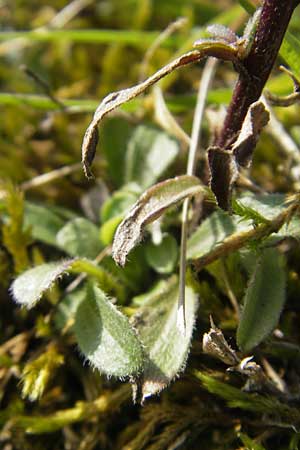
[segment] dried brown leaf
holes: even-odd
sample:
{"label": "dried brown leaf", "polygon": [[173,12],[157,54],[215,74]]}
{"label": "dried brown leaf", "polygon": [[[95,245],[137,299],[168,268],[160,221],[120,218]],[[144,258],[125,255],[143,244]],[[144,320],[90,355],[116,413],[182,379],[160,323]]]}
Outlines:
{"label": "dried brown leaf", "polygon": [[135,86],[116,92],[110,94],[103,99],[95,112],[93,119],[85,133],[82,146],[82,162],[86,176],[90,177],[91,175],[90,167],[94,157],[98,140],[98,133],[97,128],[103,117],[123,104],[131,100],[142,93],[148,88],[179,67],[198,61],[206,55],[205,52],[198,50],[194,50],[179,57],[162,68],[144,81]]}
{"label": "dried brown leaf", "polygon": [[262,129],[268,122],[269,118],[269,113],[261,101],[257,101],[250,106],[239,134],[231,149],[225,149],[215,146],[208,148],[208,157],[211,176],[210,184],[219,206],[225,210],[229,210],[233,185],[237,178],[239,173],[239,166],[245,167],[249,167],[252,160],[253,152]]}
{"label": "dried brown leaf", "polygon": [[226,210],[230,209],[230,202],[233,184],[236,180],[238,176],[238,168],[234,157],[231,151],[224,150],[216,146],[208,148],[208,158],[211,175],[210,184],[212,190],[216,198],[218,204],[222,209]]}
{"label": "dried brown leaf", "polygon": [[237,139],[234,143],[232,149],[234,155],[238,164],[244,167],[249,167],[250,163],[251,164],[253,152],[263,127],[268,124],[269,118],[269,112],[265,109],[265,105],[260,101],[258,101],[250,105],[247,114],[244,120],[241,130]]}
{"label": "dried brown leaf", "polygon": [[216,327],[211,317],[210,319],[211,325],[209,332],[203,335],[203,352],[223,361],[226,364],[232,366],[236,366],[240,361],[236,353],[230,346],[227,342],[221,330]]}
{"label": "dried brown leaf", "polygon": [[203,189],[198,178],[193,176],[184,175],[169,179],[164,181],[153,186],[144,192],[137,202],[135,203],[119,226],[115,234],[112,250],[112,255],[117,264],[124,266],[128,254],[142,238],[142,233],[145,226],[156,219],[163,214],[165,210],[181,201],[202,191]]}

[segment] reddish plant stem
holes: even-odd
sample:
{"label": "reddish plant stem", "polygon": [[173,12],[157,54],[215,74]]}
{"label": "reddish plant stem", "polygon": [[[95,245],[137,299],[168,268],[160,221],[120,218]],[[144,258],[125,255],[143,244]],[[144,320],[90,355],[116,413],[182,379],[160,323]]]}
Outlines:
{"label": "reddish plant stem", "polygon": [[232,99],[228,109],[222,130],[215,144],[224,149],[229,149],[231,143],[241,128],[244,119],[248,109],[251,104],[259,99],[273,66],[285,33],[292,15],[294,8],[299,4],[299,0],[265,0],[263,6],[262,11],[252,46],[248,55],[242,62],[246,71],[241,71],[235,87]]}

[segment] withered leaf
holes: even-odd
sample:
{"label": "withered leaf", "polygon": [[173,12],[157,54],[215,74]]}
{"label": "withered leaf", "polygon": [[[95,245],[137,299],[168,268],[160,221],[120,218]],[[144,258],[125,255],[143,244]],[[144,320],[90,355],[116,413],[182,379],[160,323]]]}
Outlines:
{"label": "withered leaf", "polygon": [[269,120],[269,112],[265,108],[264,104],[260,101],[258,101],[252,104],[251,104],[249,108],[245,118],[240,132],[237,139],[233,144],[232,151],[234,155],[237,162],[240,166],[247,167],[251,164],[253,152],[263,127],[266,126]]}
{"label": "withered leaf", "polygon": [[90,167],[94,158],[96,147],[98,140],[98,132],[97,128],[103,117],[110,112],[144,92],[145,90],[176,69],[182,66],[198,61],[207,55],[199,49],[184,54],[168,64],[159,70],[147,79],[135,86],[116,92],[112,93],[105,97],[99,105],[90,124],[85,133],[82,146],[82,161],[85,174],[89,177],[91,176]]}
{"label": "withered leaf", "polygon": [[231,151],[224,150],[216,146],[208,148],[208,159],[211,176],[210,183],[211,188],[216,198],[218,204],[222,209],[226,210],[230,209],[230,202],[233,184],[236,180],[238,175],[238,168],[234,157]]}
{"label": "withered leaf", "polygon": [[98,144],[99,136],[99,132],[97,127],[90,128],[90,126],[86,131],[84,138],[84,140],[87,139],[89,143],[88,147],[84,153],[82,155],[82,160],[84,171],[85,174],[87,178],[93,178],[93,176],[92,172],[90,168],[95,156],[97,144]]}
{"label": "withered leaf", "polygon": [[128,254],[142,238],[142,233],[145,226],[156,219],[163,214],[165,210],[181,201],[202,191],[203,189],[198,178],[193,176],[183,175],[159,183],[146,190],[139,199],[132,207],[117,229],[113,242],[112,255],[117,264],[124,266]]}
{"label": "withered leaf", "polygon": [[[178,68],[191,63],[197,62],[203,58],[211,56],[220,59],[238,63],[238,50],[235,45],[228,42],[228,40],[206,39],[194,42],[194,45],[197,49],[184,54],[172,61],[144,81],[130,88],[112,93],[105,97],[99,105],[90,124],[85,133],[82,146],[82,161],[85,174],[90,178],[91,174],[90,166],[94,158],[98,138],[97,129],[99,124],[104,116],[123,104],[131,100],[142,93],[148,88]],[[229,41],[233,38],[228,36]]]}
{"label": "withered leaf", "polygon": [[203,335],[203,342],[202,346],[203,348],[203,352],[223,361],[227,365],[233,366],[237,365],[240,361],[236,353],[230,346],[227,342],[221,330],[216,327],[211,317],[210,319],[211,325],[209,332]]}
{"label": "withered leaf", "polygon": [[212,190],[215,195],[218,205],[225,210],[230,210],[230,204],[233,185],[238,176],[239,170],[239,166],[245,167],[249,167],[256,144],[262,129],[268,122],[269,118],[269,113],[261,101],[256,101],[249,108],[238,136],[233,144],[231,149],[225,149],[215,146],[208,148],[208,158],[211,176],[210,184]]}

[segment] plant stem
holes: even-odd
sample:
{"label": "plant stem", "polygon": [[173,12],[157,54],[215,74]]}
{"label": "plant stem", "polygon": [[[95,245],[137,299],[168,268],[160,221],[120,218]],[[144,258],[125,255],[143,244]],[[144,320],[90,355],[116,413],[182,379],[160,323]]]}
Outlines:
{"label": "plant stem", "polygon": [[225,239],[216,247],[193,262],[193,264],[197,272],[201,271],[205,266],[210,264],[216,260],[238,250],[253,241],[262,240],[270,235],[279,231],[282,226],[290,220],[292,216],[297,210],[299,207],[298,201],[293,203],[268,223],[259,225],[252,229],[235,233]]}
{"label": "plant stem", "polygon": [[[211,81],[214,75],[217,63],[217,59],[213,58],[209,58],[206,62],[201,81],[199,85],[196,107],[193,120],[192,132],[187,165],[187,175],[193,175],[195,170],[197,149],[199,145],[201,134],[201,130],[204,112],[207,96]],[[185,329],[185,285],[186,263],[186,253],[187,237],[188,219],[189,199],[185,199],[183,206],[181,236],[180,261],[179,286],[179,296],[178,305],[177,324],[178,328],[184,333]]]}
{"label": "plant stem", "polygon": [[266,82],[272,69],[282,41],[293,12],[299,1],[283,0],[265,0],[264,3],[252,46],[248,55],[242,62],[245,71],[241,71],[235,87],[232,99],[228,109],[223,128],[217,139],[216,145],[224,149],[229,149],[229,146],[241,128],[244,119],[250,105],[259,99]]}

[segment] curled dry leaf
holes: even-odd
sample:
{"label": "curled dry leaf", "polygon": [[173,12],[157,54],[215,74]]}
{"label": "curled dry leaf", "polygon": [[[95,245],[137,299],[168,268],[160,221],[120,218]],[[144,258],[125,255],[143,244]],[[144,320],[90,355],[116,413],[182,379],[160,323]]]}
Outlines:
{"label": "curled dry leaf", "polygon": [[210,185],[220,207],[225,210],[230,209],[231,196],[233,185],[237,178],[239,173],[239,166],[245,167],[249,167],[252,160],[253,152],[263,127],[268,123],[269,117],[269,113],[261,101],[256,101],[249,108],[240,132],[237,138],[230,149],[225,149],[215,146],[208,148],[208,157],[211,176]]}
{"label": "curled dry leaf", "polygon": [[233,366],[237,365],[240,361],[236,353],[230,346],[227,342],[221,330],[216,327],[211,317],[210,319],[211,325],[209,332],[203,335],[203,352],[223,361],[227,365]]}
{"label": "curled dry leaf", "polygon": [[269,112],[265,108],[264,104],[260,101],[257,101],[250,106],[246,116],[243,123],[242,128],[237,139],[232,147],[232,151],[238,164],[244,167],[248,167],[251,163],[252,159],[252,155],[260,134],[264,126],[266,126],[269,120]]}
{"label": "curled dry leaf", "polygon": [[119,226],[115,234],[112,250],[112,255],[117,264],[124,266],[128,254],[141,239],[143,230],[148,223],[152,222],[164,213],[165,210],[181,201],[202,191],[203,189],[198,178],[193,176],[183,175],[162,182],[157,184],[145,191],[136,203],[135,203]]}
{"label": "curled dry leaf", "polygon": [[208,149],[208,160],[211,174],[210,183],[211,188],[216,198],[218,204],[222,209],[226,210],[230,209],[230,202],[233,185],[238,176],[238,168],[234,157],[233,156],[231,151],[227,151],[217,146],[213,146]]}
{"label": "curled dry leaf", "polygon": [[211,56],[220,59],[234,62],[238,67],[239,63],[238,48],[234,45],[225,40],[207,39],[195,41],[194,45],[197,49],[184,54],[172,61],[144,81],[130,88],[115,92],[110,94],[104,98],[96,110],[93,119],[85,133],[82,146],[82,160],[84,171],[87,177],[91,177],[92,175],[90,168],[95,155],[96,148],[98,141],[98,126],[104,116],[125,103],[131,100],[142,93],[158,81],[178,68],[189,64],[197,62],[203,58]]}
{"label": "curled dry leaf", "polygon": [[94,157],[98,140],[98,126],[104,116],[120,106],[144,92],[145,90],[176,69],[180,67],[200,60],[206,54],[198,50],[194,50],[179,57],[162,68],[144,81],[135,86],[116,92],[110,94],[103,99],[95,112],[93,119],[85,133],[82,146],[82,161],[84,170],[87,177],[92,177],[90,167]]}

